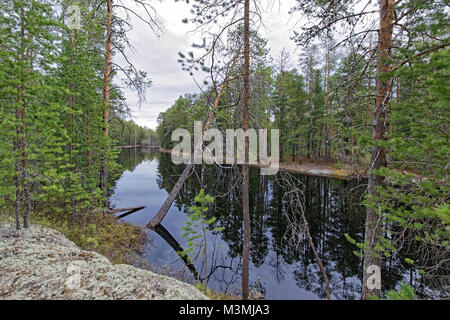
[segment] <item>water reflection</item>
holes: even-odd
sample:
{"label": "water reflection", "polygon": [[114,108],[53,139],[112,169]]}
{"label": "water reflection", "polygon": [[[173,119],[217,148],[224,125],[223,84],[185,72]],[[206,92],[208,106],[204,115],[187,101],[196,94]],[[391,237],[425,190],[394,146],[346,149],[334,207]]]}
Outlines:
{"label": "water reflection", "polygon": [[[250,168],[250,217],[251,221],[250,284],[256,287],[270,299],[325,299],[326,295],[323,278],[307,240],[302,238],[294,247],[285,241],[290,238],[286,215],[288,186],[282,178],[282,173],[272,176],[260,176],[258,168]],[[360,203],[365,188],[363,182],[349,181],[299,175],[294,174],[305,197],[305,212],[309,225],[311,237],[329,278],[332,299],[359,299],[362,273],[362,260],[353,254],[355,247],[346,240],[344,233],[348,234],[358,241],[363,240],[365,209]],[[203,187],[216,200],[206,215],[218,218],[208,231],[208,286],[218,290],[231,292],[240,286],[239,271],[242,251],[243,227],[240,187],[240,167],[202,166],[198,165],[184,185],[163,223],[173,240],[181,247],[187,246],[181,229],[187,218],[188,208],[194,204],[194,198]],[[183,165],[173,165],[169,155],[149,149],[122,150],[120,161],[126,170],[117,182],[111,202],[117,207],[147,206],[142,212],[127,216],[125,220],[138,225],[145,225],[156,213],[184,169]],[[156,233],[151,232],[152,244],[145,257],[155,267],[165,267],[164,271],[188,279],[192,277],[172,246]],[[383,290],[392,289],[401,278],[406,269],[400,258],[393,256],[385,260]],[[199,259],[194,263],[197,270],[203,270],[203,261]],[[211,230],[215,227],[225,227],[220,233]]]}

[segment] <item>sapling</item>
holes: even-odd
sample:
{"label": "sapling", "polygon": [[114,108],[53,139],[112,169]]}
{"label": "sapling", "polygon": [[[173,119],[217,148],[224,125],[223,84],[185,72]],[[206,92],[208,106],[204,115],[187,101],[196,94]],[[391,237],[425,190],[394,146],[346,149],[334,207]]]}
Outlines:
{"label": "sapling", "polygon": [[[184,255],[188,255],[188,259],[192,264],[192,258],[196,248],[199,248],[200,256],[203,256],[204,260],[204,265],[203,269],[204,275],[203,279],[207,279],[207,241],[206,234],[208,227],[216,221],[216,217],[212,217],[208,219],[206,213],[209,209],[208,205],[214,203],[214,198],[208,194],[205,194],[204,189],[201,189],[200,193],[193,199],[198,205],[191,206],[189,209],[190,213],[186,222],[182,229],[184,232],[182,236],[188,240],[188,248],[179,254]],[[224,227],[214,227],[213,231],[222,231]]]}

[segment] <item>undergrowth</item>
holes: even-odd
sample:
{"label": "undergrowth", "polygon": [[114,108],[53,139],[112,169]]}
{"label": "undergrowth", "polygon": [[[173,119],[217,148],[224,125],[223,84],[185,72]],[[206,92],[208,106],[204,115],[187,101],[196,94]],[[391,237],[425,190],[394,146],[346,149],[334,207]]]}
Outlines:
{"label": "undergrowth", "polygon": [[[112,263],[119,264],[129,264],[143,268],[145,263],[141,256],[146,244],[146,236],[144,231],[140,228],[128,223],[118,222],[113,215],[104,215],[100,213],[86,213],[80,214],[75,218],[70,214],[62,212],[58,213],[32,213],[30,221],[33,224],[39,225],[59,231],[67,238],[72,241],[80,248],[84,250],[94,251],[108,258]],[[13,210],[7,210],[3,209],[0,213],[0,222],[7,222],[14,223]]]}

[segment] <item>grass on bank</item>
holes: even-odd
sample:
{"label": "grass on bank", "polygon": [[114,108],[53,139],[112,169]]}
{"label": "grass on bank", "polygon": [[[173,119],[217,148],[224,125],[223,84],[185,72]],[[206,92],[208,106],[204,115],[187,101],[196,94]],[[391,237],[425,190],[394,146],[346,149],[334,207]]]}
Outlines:
{"label": "grass on bank", "polygon": [[[81,214],[75,219],[69,214],[62,212],[49,214],[43,213],[33,213],[30,217],[30,223],[39,225],[59,231],[67,238],[72,241],[81,249],[90,251],[94,251],[108,258],[112,263],[119,264],[129,264],[137,266],[142,266],[143,262],[141,255],[145,247],[146,241],[145,232],[140,228],[128,223],[118,222],[113,215],[105,215],[98,213],[85,213]],[[6,222],[15,223],[15,218],[12,213],[14,209],[8,210],[4,208],[0,211],[0,222]]]}

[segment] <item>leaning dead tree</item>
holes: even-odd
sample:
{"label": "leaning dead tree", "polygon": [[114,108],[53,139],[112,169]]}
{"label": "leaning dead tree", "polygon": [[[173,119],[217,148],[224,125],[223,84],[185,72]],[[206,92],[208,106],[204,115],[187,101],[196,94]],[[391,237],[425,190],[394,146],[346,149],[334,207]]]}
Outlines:
{"label": "leaning dead tree", "polygon": [[147,225],[147,227],[152,228],[152,229],[161,224],[162,221],[166,215],[176,197],[180,191],[194,166],[193,155],[202,147],[202,143],[205,133],[208,129],[210,124],[214,118],[216,112],[218,108],[219,102],[225,88],[228,84],[230,80],[230,75],[233,68],[237,61],[238,55],[236,55],[227,71],[225,78],[221,85],[216,97],[211,111],[210,112],[209,116],[205,122],[202,129],[202,139],[200,139],[198,144],[194,147],[194,152],[191,156],[191,160],[186,166],[172,190],[166,199],[162,206],[157,213]]}
{"label": "leaning dead tree", "polygon": [[285,216],[288,222],[285,235],[283,237],[289,247],[299,247],[304,237],[306,238],[321,272],[326,286],[326,291],[327,299],[330,300],[330,293],[329,280],[327,274],[313,242],[309,229],[309,225],[305,213],[305,201],[303,192],[297,187],[302,183],[295,178],[289,173],[282,173],[281,178],[281,182],[286,184],[289,191],[284,194],[284,198],[288,199],[286,208],[285,209]]}

